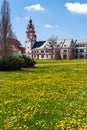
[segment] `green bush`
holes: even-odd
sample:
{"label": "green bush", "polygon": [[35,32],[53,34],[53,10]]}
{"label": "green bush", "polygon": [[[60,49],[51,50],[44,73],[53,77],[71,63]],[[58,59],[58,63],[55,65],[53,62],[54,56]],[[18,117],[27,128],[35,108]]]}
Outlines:
{"label": "green bush", "polygon": [[4,57],[0,59],[0,70],[3,71],[7,71],[20,70],[23,66],[23,60],[21,58],[13,56],[8,56],[10,57]]}
{"label": "green bush", "polygon": [[30,58],[25,56],[24,54],[23,56],[19,57],[24,61],[23,66],[23,68],[27,68],[32,67],[37,63],[33,60],[35,59],[30,59]]}
{"label": "green bush", "polygon": [[2,57],[0,60],[0,70],[3,71],[7,71],[20,70],[22,68],[26,68],[33,67],[36,63],[34,60],[29,58],[30,57],[22,56],[17,57],[13,56],[8,56],[10,57]]}

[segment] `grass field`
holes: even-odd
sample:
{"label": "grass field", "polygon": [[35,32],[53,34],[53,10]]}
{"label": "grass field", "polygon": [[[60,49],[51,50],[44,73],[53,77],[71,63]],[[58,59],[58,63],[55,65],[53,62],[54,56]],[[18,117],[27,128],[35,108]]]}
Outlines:
{"label": "grass field", "polygon": [[87,60],[74,60],[50,61],[45,60],[41,61],[36,61],[37,63],[35,68],[32,68],[14,72],[0,72],[0,130],[87,130]]}

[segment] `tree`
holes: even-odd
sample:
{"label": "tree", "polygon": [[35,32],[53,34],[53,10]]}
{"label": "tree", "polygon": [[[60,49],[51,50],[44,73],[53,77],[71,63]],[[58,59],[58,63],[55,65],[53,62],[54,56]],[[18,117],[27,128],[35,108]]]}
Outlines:
{"label": "tree", "polygon": [[15,37],[12,31],[12,29],[10,19],[10,11],[9,4],[7,0],[3,0],[3,2],[1,8],[0,23],[0,52],[1,54],[0,55],[3,56],[9,56],[10,54],[11,40],[12,39]]}
{"label": "tree", "polygon": [[45,47],[46,49],[50,49],[51,51],[51,55],[52,59],[60,59],[60,48],[58,44],[57,43],[58,40],[57,37],[52,36],[52,37],[49,38],[48,41],[47,45]]}

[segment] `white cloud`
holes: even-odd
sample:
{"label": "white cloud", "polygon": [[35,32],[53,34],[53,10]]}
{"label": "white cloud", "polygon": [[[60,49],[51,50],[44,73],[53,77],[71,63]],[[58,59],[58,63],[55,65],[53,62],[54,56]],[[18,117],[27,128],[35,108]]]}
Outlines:
{"label": "white cloud", "polygon": [[65,6],[70,12],[80,14],[87,14],[87,4],[83,4],[85,3],[81,4],[77,2],[78,3],[66,3]]}
{"label": "white cloud", "polygon": [[45,27],[46,28],[52,29],[54,27],[52,25],[46,24]]}
{"label": "white cloud", "polygon": [[35,4],[37,5],[26,6],[25,9],[25,10],[32,11],[30,10],[40,11],[44,11],[46,9],[39,4]]}

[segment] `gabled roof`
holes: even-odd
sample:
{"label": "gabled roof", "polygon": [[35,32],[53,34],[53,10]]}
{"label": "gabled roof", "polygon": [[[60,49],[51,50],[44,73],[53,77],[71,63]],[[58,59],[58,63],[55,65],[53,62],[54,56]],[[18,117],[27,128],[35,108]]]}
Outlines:
{"label": "gabled roof", "polygon": [[67,48],[71,46],[71,44],[72,42],[73,44],[72,39],[65,39],[63,44],[62,48]]}
{"label": "gabled roof", "polygon": [[40,47],[46,42],[44,41],[36,41],[33,46],[33,49],[36,48]]}
{"label": "gabled roof", "polygon": [[20,51],[19,47],[18,49],[13,43],[10,48],[12,51]]}
{"label": "gabled roof", "polygon": [[10,39],[11,41],[11,50],[14,51],[21,51],[21,53],[25,53],[25,47],[23,47],[21,43],[19,43],[21,42],[16,39]]}
{"label": "gabled roof", "polygon": [[87,40],[78,40],[77,39],[76,44],[87,44]]}

